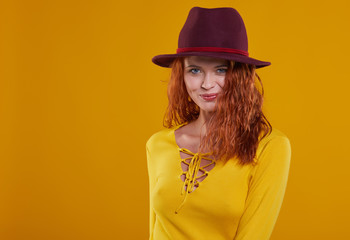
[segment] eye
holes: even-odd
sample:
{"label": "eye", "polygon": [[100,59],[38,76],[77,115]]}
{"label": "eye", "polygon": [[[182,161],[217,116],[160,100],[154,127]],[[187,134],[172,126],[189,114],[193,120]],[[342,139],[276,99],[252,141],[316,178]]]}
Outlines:
{"label": "eye", "polygon": [[188,71],[191,73],[196,74],[200,72],[201,71],[197,68],[193,68]]}
{"label": "eye", "polygon": [[227,68],[220,68],[216,70],[218,71],[216,72],[221,73],[226,73],[227,72]]}

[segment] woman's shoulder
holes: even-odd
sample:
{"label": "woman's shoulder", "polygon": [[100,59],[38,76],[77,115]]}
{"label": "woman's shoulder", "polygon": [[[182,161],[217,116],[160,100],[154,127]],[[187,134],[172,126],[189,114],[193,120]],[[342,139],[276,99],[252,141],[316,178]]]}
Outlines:
{"label": "woman's shoulder", "polygon": [[270,133],[263,138],[262,138],[260,142],[257,150],[257,154],[258,158],[264,153],[271,152],[271,151],[276,153],[278,152],[282,152],[289,153],[290,155],[291,149],[291,144],[288,136],[282,131],[278,129],[273,127]]}
{"label": "woman's shoulder", "polygon": [[146,145],[148,148],[152,148],[152,146],[156,145],[162,142],[172,141],[171,140],[173,135],[174,129],[175,128],[164,128],[152,134],[148,139],[146,143]]}
{"label": "woman's shoulder", "polygon": [[274,141],[289,141],[289,139],[287,135],[285,133],[278,129],[273,127],[271,131],[265,137],[261,139],[260,144],[260,145],[264,145],[273,140]]}

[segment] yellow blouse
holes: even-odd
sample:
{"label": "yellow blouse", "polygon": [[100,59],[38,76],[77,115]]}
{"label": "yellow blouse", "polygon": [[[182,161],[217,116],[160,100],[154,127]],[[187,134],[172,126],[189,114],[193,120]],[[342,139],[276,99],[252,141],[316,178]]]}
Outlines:
{"label": "yellow blouse", "polygon": [[[148,139],[146,146],[149,180],[150,220],[149,224],[150,240],[165,240],[169,239],[180,240],[184,239],[193,240],[265,240],[269,239],[278,216],[282,203],[287,183],[291,156],[291,143],[284,133],[274,128],[270,135],[260,141],[255,160],[257,164],[240,166],[235,159],[231,159],[225,164],[221,161],[214,161],[204,154],[193,153],[187,149],[178,147],[175,138],[174,131],[182,125],[169,129],[164,129],[154,134]],[[180,156],[180,151],[184,152],[191,156],[187,161]],[[208,176],[202,181],[198,182],[198,172]],[[204,166],[200,164],[202,158],[213,161]],[[215,166],[209,172],[203,168],[215,162]],[[187,163],[188,169],[184,172],[181,166],[181,162]],[[184,180],[179,177],[185,173]]]}

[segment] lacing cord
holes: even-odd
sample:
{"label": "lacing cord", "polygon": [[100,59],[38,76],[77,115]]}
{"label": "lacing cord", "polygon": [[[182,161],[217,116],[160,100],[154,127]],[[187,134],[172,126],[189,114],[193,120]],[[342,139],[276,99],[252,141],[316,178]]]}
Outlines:
{"label": "lacing cord", "polygon": [[[183,148],[179,148],[179,152],[180,151],[189,155],[191,155],[194,157],[187,157],[189,158],[182,159],[182,162],[189,166],[187,172],[183,172],[186,176],[181,193],[184,197],[182,202],[179,207],[175,210],[176,215],[183,206],[187,198],[188,194],[194,191],[194,187],[198,187],[200,183],[196,180],[204,176],[208,176],[208,171],[204,169],[204,168],[209,166],[213,164],[214,160],[210,158],[206,157],[211,153],[194,153],[187,149]],[[201,161],[201,159],[211,160],[211,163],[201,167],[200,165]],[[200,170],[204,172],[202,175],[198,176],[197,175]],[[185,161],[189,159],[191,159],[189,163]]]}

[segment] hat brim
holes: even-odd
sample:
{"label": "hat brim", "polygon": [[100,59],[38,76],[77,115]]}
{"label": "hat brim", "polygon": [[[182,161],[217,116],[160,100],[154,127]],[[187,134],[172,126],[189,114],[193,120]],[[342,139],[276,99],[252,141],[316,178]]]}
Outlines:
{"label": "hat brim", "polygon": [[182,52],[184,53],[172,54],[164,54],[155,56],[152,58],[152,62],[157,65],[162,67],[166,67],[169,68],[171,64],[177,57],[194,56],[204,56],[223,59],[230,60],[243,63],[255,65],[257,67],[255,68],[260,68],[265,67],[271,65],[271,63],[269,62],[262,61],[242,55],[229,53],[221,52]]}

